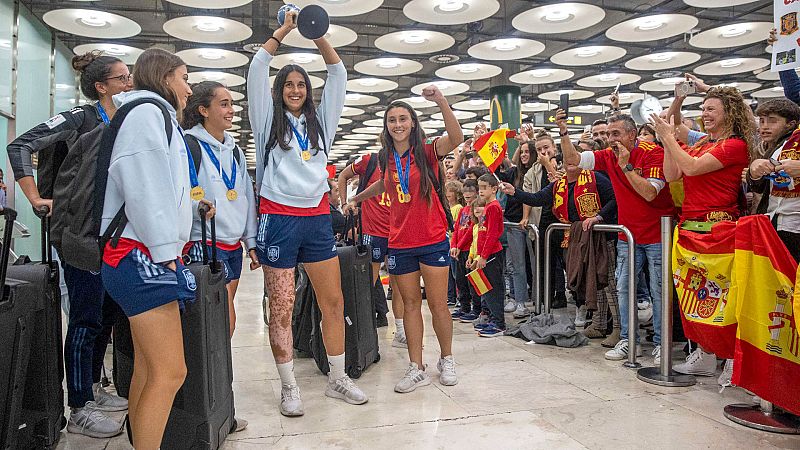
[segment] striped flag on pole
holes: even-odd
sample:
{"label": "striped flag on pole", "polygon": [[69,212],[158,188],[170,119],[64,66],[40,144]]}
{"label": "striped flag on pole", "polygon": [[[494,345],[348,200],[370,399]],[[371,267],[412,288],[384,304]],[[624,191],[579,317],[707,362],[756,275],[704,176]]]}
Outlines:
{"label": "striped flag on pole", "polygon": [[479,295],[483,295],[490,291],[493,287],[484,273],[482,269],[476,269],[466,275],[475,290]]}

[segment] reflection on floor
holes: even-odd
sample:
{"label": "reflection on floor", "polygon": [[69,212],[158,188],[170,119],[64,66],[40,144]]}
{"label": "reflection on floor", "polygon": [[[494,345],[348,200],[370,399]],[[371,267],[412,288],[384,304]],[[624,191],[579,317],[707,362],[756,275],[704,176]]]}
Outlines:
{"label": "reflection on floor", "polygon": [[[725,404],[751,401],[743,390],[729,387],[720,395],[715,378],[700,378],[696,386],[685,388],[662,388],[636,380],[635,373],[603,358],[604,350],[596,340],[586,347],[573,350],[527,344],[517,338],[478,338],[471,325],[456,323],[453,347],[460,381],[455,387],[440,386],[435,367],[439,348],[426,310],[425,359],[435,382],[410,394],[395,394],[393,388],[408,364],[405,350],[390,347],[394,325],[379,329],[382,359],[357,381],[371,398],[365,406],[353,406],[323,396],[325,379],[310,359],[296,360],[295,367],[306,410],[304,418],[285,418],[278,413],[280,386],[261,312],[262,274],[245,270],[237,299],[238,322],[233,347],[237,414],[249,421],[249,428],[228,438],[224,449],[374,449],[378,448],[409,449],[489,448],[496,449],[618,449],[705,448],[733,449],[800,448],[800,438],[756,431],[734,424],[722,415]],[[131,449],[124,435],[105,441],[64,433],[58,448],[80,450],[109,449]],[[641,361],[646,367],[654,362],[647,355]]]}

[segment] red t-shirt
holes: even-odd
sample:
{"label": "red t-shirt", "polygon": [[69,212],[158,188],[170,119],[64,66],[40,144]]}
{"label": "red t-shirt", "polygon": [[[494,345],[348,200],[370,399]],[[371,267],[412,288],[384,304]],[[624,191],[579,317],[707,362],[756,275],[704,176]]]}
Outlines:
{"label": "red t-shirt", "polygon": [[502,246],[500,242],[500,238],[504,230],[504,217],[502,208],[497,200],[493,200],[484,208],[484,221],[483,226],[479,229],[477,249],[478,255],[488,260],[490,256],[502,250]]}
{"label": "red t-shirt", "polygon": [[260,214],[275,214],[291,216],[304,216],[302,217],[313,216],[326,215],[330,214],[329,198],[329,194],[325,193],[317,207],[307,208],[294,207],[280,204],[267,199],[264,197],[260,197],[259,210]]}
{"label": "red t-shirt", "polygon": [[473,235],[471,217],[471,209],[470,205],[465,205],[459,212],[459,213],[455,219],[454,230],[451,236],[451,248],[457,248],[462,252],[469,252],[472,243]]}
{"label": "red t-shirt", "polygon": [[[389,236],[390,198],[386,191],[379,196],[375,196],[363,201],[361,205],[362,217],[362,227],[364,233],[371,235],[385,238]],[[352,166],[353,172],[361,177],[365,177],[371,157],[375,157],[377,160],[377,155],[363,155],[356,160]],[[367,187],[377,181],[382,177],[378,166],[376,168],[367,183]]]}
{"label": "red t-shirt", "polygon": [[[663,188],[652,202],[648,202],[634,190],[623,171],[619,166],[618,160],[611,148],[594,152],[595,162],[595,170],[605,171],[611,180],[617,202],[618,212],[618,223],[627,227],[631,232],[637,244],[652,244],[660,242],[660,216],[674,216],[675,210],[668,184]],[[648,143],[641,143],[631,152],[629,163],[633,165],[635,172],[645,178],[659,179],[664,181],[663,169],[664,149],[659,146]],[[620,232],[620,239],[625,240],[625,235]]]}
{"label": "red t-shirt", "polygon": [[[431,183],[430,204],[423,195],[420,186],[421,174],[414,160],[413,152],[409,151],[401,157],[401,163],[405,171],[407,157],[411,159],[409,165],[409,189],[410,201],[400,202],[399,194],[402,192],[393,154],[389,154],[384,177],[385,190],[389,195],[391,206],[390,210],[389,247],[396,249],[415,248],[439,243],[446,239],[447,221],[442,205]],[[428,159],[427,163],[433,168],[434,177],[438,174],[438,157],[435,151],[435,140],[424,145],[424,152]]]}
{"label": "red t-shirt", "polygon": [[[749,164],[749,155],[746,142],[739,138],[730,138],[715,142],[704,142],[685,150],[689,155],[697,158],[708,152],[717,159],[725,167],[716,171],[697,176],[683,176],[685,196],[682,208],[682,219],[691,220],[695,219],[705,221],[710,213],[721,212],[730,215],[729,219],[739,218],[739,194],[742,182],[741,176],[743,171]],[[717,218],[725,218],[722,214]]]}

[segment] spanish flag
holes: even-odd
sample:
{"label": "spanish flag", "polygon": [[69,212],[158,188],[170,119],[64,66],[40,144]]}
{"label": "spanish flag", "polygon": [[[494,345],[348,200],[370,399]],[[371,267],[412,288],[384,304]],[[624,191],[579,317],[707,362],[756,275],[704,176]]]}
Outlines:
{"label": "spanish flag", "polygon": [[672,264],[673,280],[676,290],[686,337],[698,343],[706,350],[714,353],[721,358],[733,358],[735,338],[737,327],[735,302],[737,298],[733,281],[734,271],[734,259],[736,222],[724,221],[714,225],[709,233],[701,233],[680,229],[674,235]]}
{"label": "spanish flag", "polygon": [[478,295],[483,295],[490,291],[493,288],[488,279],[485,275],[482,269],[477,269],[468,273],[466,276],[472,285]]}
{"label": "spanish flag", "polygon": [[735,243],[735,284],[737,288],[737,317],[739,325],[737,334],[732,382],[785,410],[800,416],[800,340],[794,308],[797,304],[796,282],[797,264],[773,228],[768,217],[763,215],[742,217],[737,224]]}
{"label": "spanish flag", "polygon": [[493,173],[498,168],[505,159],[507,154],[507,138],[512,138],[516,136],[516,132],[507,128],[501,128],[496,130],[487,132],[474,142],[473,147],[489,170]]}

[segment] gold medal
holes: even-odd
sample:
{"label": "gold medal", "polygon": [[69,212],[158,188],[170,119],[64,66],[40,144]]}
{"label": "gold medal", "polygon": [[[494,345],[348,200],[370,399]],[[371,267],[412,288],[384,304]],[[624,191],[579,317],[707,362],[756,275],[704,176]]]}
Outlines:
{"label": "gold medal", "polygon": [[305,150],[301,152],[301,155],[303,160],[305,161],[309,161],[311,158],[311,154],[309,151]]}
{"label": "gold medal", "polygon": [[199,186],[196,186],[191,189],[190,193],[192,201],[193,200],[198,201],[203,199],[205,194],[203,188]]}
{"label": "gold medal", "polygon": [[229,189],[226,195],[228,200],[230,201],[234,201],[238,198],[238,194],[236,190],[232,189]]}

